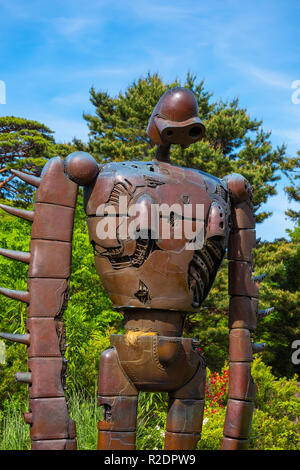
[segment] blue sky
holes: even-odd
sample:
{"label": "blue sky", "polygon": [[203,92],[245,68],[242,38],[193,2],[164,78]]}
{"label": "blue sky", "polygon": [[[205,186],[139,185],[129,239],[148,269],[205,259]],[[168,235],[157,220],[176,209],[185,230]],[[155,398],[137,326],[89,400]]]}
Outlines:
{"label": "blue sky", "polygon": [[[212,0],[208,1],[192,0],[125,0],[73,1],[0,0],[0,79],[6,83],[6,104],[0,104],[0,115],[13,115],[41,121],[54,130],[56,141],[69,141],[75,136],[87,141],[88,130],[81,112],[94,112],[89,100],[89,89],[93,86],[99,90],[106,90],[113,96],[124,90],[134,80],[151,72],[158,72],[164,80],[184,79],[188,70],[205,79],[207,87],[218,98],[231,99],[237,96],[252,118],[263,119],[263,130],[272,131],[271,140],[274,146],[286,143],[288,156],[294,156],[299,149],[300,121],[300,104],[292,103],[292,94],[298,91],[292,88],[292,83],[300,79],[299,61],[300,53],[300,3],[293,0],[259,1]],[[257,235],[268,240],[287,235],[284,230],[292,225],[283,215],[288,203],[282,190],[285,180],[278,183],[278,196],[272,197],[262,209],[273,210],[273,216],[257,227]]]}

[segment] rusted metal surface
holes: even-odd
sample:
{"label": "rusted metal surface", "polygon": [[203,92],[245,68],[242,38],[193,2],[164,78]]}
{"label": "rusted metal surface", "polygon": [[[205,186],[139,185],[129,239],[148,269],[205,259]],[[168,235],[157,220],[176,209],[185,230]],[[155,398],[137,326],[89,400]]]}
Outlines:
{"label": "rusted metal surface", "polygon": [[255,331],[257,326],[258,304],[258,299],[244,296],[234,296],[230,298],[229,315],[229,328],[243,328],[248,329],[251,331]]}
{"label": "rusted metal surface", "polygon": [[224,435],[221,449],[226,450],[244,450],[248,448],[256,388],[255,384],[251,375],[251,364],[255,347],[252,341],[252,336],[256,329],[258,315],[259,279],[253,277],[253,261],[252,250],[256,247],[255,220],[252,202],[252,189],[248,182],[240,175],[229,175],[226,179],[230,193],[231,207],[232,230],[230,234],[228,246],[229,272],[229,284],[228,291],[230,295],[229,316],[229,326],[230,330],[229,343],[229,398],[227,406],[224,428]]}
{"label": "rusted metal surface", "polygon": [[[173,337],[168,338],[160,336],[139,336],[134,347],[128,347],[124,335],[111,335],[111,343],[116,349],[121,367],[137,389],[143,391],[174,391],[181,387],[191,379],[197,370],[200,362],[200,357],[198,352],[194,350],[191,339],[187,338]],[[168,364],[161,361],[159,355],[159,345],[163,342],[165,346],[166,343],[173,344],[177,346],[174,351],[174,356],[169,358]]]}
{"label": "rusted metal surface", "polygon": [[[258,311],[259,283],[264,276],[254,277],[252,251],[255,247],[255,218],[252,200],[252,187],[242,175],[233,174],[220,179],[201,171],[173,166],[170,161],[170,146],[175,143],[185,147],[203,138],[204,126],[199,117],[197,99],[189,89],[174,88],[163,95],[152,113],[147,131],[152,142],[158,145],[154,160],[150,162],[112,162],[99,166],[92,156],[84,152],[74,152],[63,161],[58,157],[51,159],[44,168],[40,178],[13,170],[15,175],[37,188],[33,212],[0,205],[6,212],[32,222],[30,253],[0,249],[0,255],[29,264],[28,290],[23,292],[0,288],[0,293],[28,304],[26,335],[0,333],[1,337],[28,345],[28,371],[16,373],[16,379],[29,387],[29,411],[23,415],[30,428],[33,450],[77,450],[75,423],[70,419],[64,393],[67,370],[64,355],[67,347],[63,313],[68,303],[68,289],[71,265],[73,224],[78,185],[84,186],[84,205],[88,220],[89,238],[94,251],[96,268],[114,306],[124,314],[125,335],[111,335],[111,348],[103,352],[100,359],[98,387],[98,405],[104,407],[103,419],[98,424],[98,450],[135,450],[137,401],[139,391],[165,391],[169,396],[165,450],[194,450],[201,436],[205,391],[206,369],[199,342],[182,336],[186,314],[197,313],[209,292],[228,247],[230,303],[229,307],[230,349],[229,398],[225,422],[222,449],[239,450],[247,448],[254,404],[255,386],[251,374],[252,351],[261,351],[264,346],[251,342],[257,320],[271,312]],[[140,217],[133,236],[121,236],[124,225],[134,222],[133,210],[138,204]],[[108,223],[110,215],[104,212],[109,207],[114,215],[115,227],[105,238],[99,228]],[[149,214],[154,206],[163,205],[174,208],[167,215],[161,214],[153,221]],[[167,227],[170,236],[162,236]]]}
{"label": "rusted metal surface", "polygon": [[164,450],[195,450],[197,443],[201,437],[201,433],[175,433],[167,431],[165,434],[165,439]]}
{"label": "rusted metal surface", "polygon": [[33,450],[76,450],[75,423],[70,419],[64,393],[66,374],[66,363],[64,356],[66,348],[64,326],[62,315],[67,303],[68,280],[71,272],[71,245],[73,230],[73,222],[77,193],[77,185],[65,177],[62,159],[57,157],[49,161],[45,167],[40,178],[19,172],[14,172],[18,177],[38,188],[36,195],[34,211],[27,213],[23,211],[4,208],[8,213],[32,221],[30,253],[26,254],[9,251],[1,254],[29,264],[28,292],[2,291],[4,295],[28,303],[27,335],[11,335],[9,339],[27,344],[28,362],[28,372],[17,373],[15,377],[17,381],[27,384],[29,388],[29,411],[24,414],[25,422],[29,424]]}
{"label": "rusted metal surface", "polygon": [[204,126],[198,116],[198,105],[194,95],[190,90],[181,88],[173,88],[164,94],[160,99],[154,109],[148,125],[147,133],[152,141],[157,144],[180,144],[186,146],[199,140],[203,137],[205,130]]}
{"label": "rusted metal surface", "polygon": [[255,398],[256,386],[251,375],[251,362],[231,362],[229,368],[229,397],[236,400],[253,401]]}
{"label": "rusted metal surface", "polygon": [[63,358],[59,357],[32,357],[28,359],[28,367],[32,375],[32,383],[29,389],[29,398],[37,398],[64,397],[64,384],[62,381],[63,368],[64,368]]}
{"label": "rusted metal surface", "polygon": [[201,433],[204,409],[204,400],[176,399],[171,399],[169,405],[167,417],[166,429],[171,432],[186,433]]}
{"label": "rusted metal surface", "polygon": [[135,432],[136,428],[137,402],[137,397],[117,395],[118,396],[98,396],[98,406],[103,406],[103,411],[104,419],[98,423],[98,427],[99,431],[126,431]]}
{"label": "rusted metal surface", "polygon": [[64,450],[70,450],[74,451],[77,450],[77,444],[76,439],[56,439],[58,440],[52,439],[54,440],[43,440],[33,441],[32,444],[32,450],[37,450],[39,451],[44,450],[48,451],[53,450],[53,451]]}
{"label": "rusted metal surface", "polygon": [[75,428],[74,421],[70,420],[66,403],[64,396],[58,398],[36,398],[29,401],[30,410],[32,414],[30,432],[31,438],[32,440],[65,439],[73,439],[75,436]]}
{"label": "rusted metal surface", "polygon": [[241,230],[237,230],[232,232],[229,239],[228,250],[228,257],[230,260],[245,261],[252,262],[252,251],[256,246],[256,234],[255,230],[251,229],[245,229]]}
{"label": "rusted metal surface", "polygon": [[252,361],[253,358],[250,331],[247,329],[232,329],[230,332],[229,359],[233,362],[247,362]]}
{"label": "rusted metal surface", "polygon": [[136,449],[135,443],[136,439],[136,432],[124,432],[108,431],[104,431],[100,430],[98,433],[98,450],[124,450],[131,451]]}
{"label": "rusted metal surface", "polygon": [[249,436],[252,419],[252,415],[254,407],[254,403],[252,402],[240,401],[242,400],[229,399],[227,405],[226,415],[224,429],[224,436],[239,439],[247,439]]}
{"label": "rusted metal surface", "polygon": [[179,399],[187,399],[200,400],[204,400],[205,396],[206,372],[206,366],[202,357],[202,359],[196,372],[192,379],[180,388],[175,391],[169,393],[170,398]]}
{"label": "rusted metal surface", "polygon": [[245,439],[237,439],[226,437],[224,437],[222,441],[221,451],[222,450],[247,450],[249,445],[249,440]]}

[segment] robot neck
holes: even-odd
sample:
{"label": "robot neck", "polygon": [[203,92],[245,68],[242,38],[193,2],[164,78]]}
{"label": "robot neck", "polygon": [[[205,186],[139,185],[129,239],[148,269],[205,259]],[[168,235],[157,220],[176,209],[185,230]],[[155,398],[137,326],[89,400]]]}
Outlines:
{"label": "robot neck", "polygon": [[170,163],[170,144],[165,144],[167,145],[158,145],[155,156],[155,160],[157,160],[163,162]]}

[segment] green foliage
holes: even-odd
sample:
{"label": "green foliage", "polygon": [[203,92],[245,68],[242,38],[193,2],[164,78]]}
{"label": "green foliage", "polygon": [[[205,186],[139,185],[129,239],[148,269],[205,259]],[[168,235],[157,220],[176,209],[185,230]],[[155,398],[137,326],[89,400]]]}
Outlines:
{"label": "green foliage", "polygon": [[138,401],[137,430],[137,449],[142,450],[148,450],[163,449],[165,432],[166,418],[167,415],[168,393],[150,393],[140,392]]}
{"label": "green foliage", "polygon": [[[267,346],[262,356],[265,363],[271,366],[277,375],[290,377],[299,372],[291,361],[291,343],[300,337],[300,299],[299,295],[300,279],[299,275],[300,269],[299,226],[289,231],[291,242],[284,239],[260,243],[254,251],[254,258],[255,276],[266,272],[266,276],[260,286],[259,309],[274,307],[274,312],[267,317],[258,321],[257,330],[255,337],[255,342],[266,342]],[[185,329],[185,335],[199,339],[209,367],[213,370],[220,370],[228,356],[229,337],[228,320],[228,308],[229,304],[228,287],[228,262],[226,258],[218,272],[214,285],[198,313],[187,317]]]}
{"label": "green foliage", "polygon": [[[299,388],[296,377],[290,379],[282,378],[278,379],[273,373],[270,367],[265,365],[260,357],[253,362],[252,373],[257,389],[249,448],[251,450],[299,450],[299,436],[300,426],[299,422],[300,410]],[[222,441],[228,391],[228,367],[226,363],[219,374],[207,370],[206,402],[201,439],[197,446],[197,450],[219,450]],[[139,413],[140,427],[137,434],[138,438],[138,448],[147,450],[156,449],[163,449],[167,406],[167,394],[141,394],[139,400]]]}
{"label": "green foliage", "polygon": [[[290,359],[292,341],[299,338],[300,312],[299,308],[300,223],[290,232],[290,242],[284,239],[261,243],[255,251],[255,274],[268,273],[260,288],[260,308],[275,307],[275,312],[259,323],[256,340],[268,342],[267,350],[253,364],[253,373],[258,389],[250,444],[252,449],[296,449],[298,444],[299,399],[295,397],[298,389],[294,375],[296,371]],[[2,202],[15,204],[20,197],[23,205],[30,209],[31,192],[15,180],[7,181],[4,189],[2,184],[9,175],[9,168],[21,168],[38,174],[47,159],[58,154],[65,156],[76,148],[90,151],[100,162],[130,160],[152,159],[155,151],[146,134],[147,123],[154,106],[163,92],[179,83],[164,84],[157,75],[149,76],[134,83],[115,99],[91,89],[91,99],[97,115],[85,115],[92,137],[87,146],[76,140],[72,145],[59,146],[54,142],[51,131],[41,124],[16,118],[0,118],[0,189],[2,198],[14,198]],[[96,449],[97,430],[96,425],[102,411],[96,407],[96,384],[101,352],[109,346],[109,336],[113,333],[123,333],[122,314],[115,311],[97,275],[80,191],[75,221],[72,270],[69,305],[64,315],[67,330],[68,388],[67,392],[72,417],[77,421],[79,449]],[[290,197],[296,200],[294,171],[298,164],[296,159],[286,159],[284,146],[273,150],[269,141],[270,135],[263,132],[260,122],[251,119],[245,109],[241,109],[237,99],[227,103],[211,101],[212,95],[205,90],[203,81],[197,82],[196,77],[188,75],[184,86],[193,90],[198,99],[200,114],[207,128],[206,139],[185,150],[175,146],[170,157],[177,165],[193,167],[221,177],[231,172],[242,173],[255,186],[255,204],[257,208],[275,193],[275,183],[282,172],[293,180],[288,190]],[[226,363],[228,356],[228,329],[227,260],[225,259],[210,293],[198,314],[188,316],[184,335],[199,339],[209,367],[204,425],[198,449],[218,449],[221,442],[227,396]],[[6,365],[0,365],[0,449],[29,449],[28,426],[23,423],[21,411],[26,411],[27,391],[26,386],[14,382],[14,374],[27,368],[26,346],[6,342]],[[166,422],[167,395],[141,393],[139,399],[137,443],[139,449],[162,449]],[[0,217],[0,247],[29,251],[30,224],[1,212]],[[0,296],[0,331],[25,333],[26,307],[20,303]],[[25,265],[0,257],[0,286],[26,291],[27,269]],[[257,220],[263,220],[268,214],[260,214]]]}
{"label": "green foliage", "polygon": [[[299,182],[300,176],[300,172],[295,170],[292,174],[287,174],[291,184],[290,186],[285,187],[285,190],[287,194],[290,201],[298,202],[299,204],[300,200],[300,187]],[[286,210],[286,215],[299,224],[300,220],[300,210],[296,211],[291,209]],[[300,151],[297,152],[298,157],[300,157]]]}
{"label": "green foliage", "polygon": [[44,125],[38,122],[12,116],[0,117],[0,197],[10,198],[16,201],[23,203],[31,202],[33,189],[22,182],[18,178],[11,174],[9,170],[14,169],[30,172],[39,175],[47,160],[57,155],[66,156],[75,148],[68,144],[56,144],[53,137],[53,131]]}
{"label": "green foliage", "polygon": [[[257,387],[257,392],[255,402],[255,409],[253,417],[249,449],[254,450],[294,450],[299,449],[299,434],[300,428],[299,423],[300,409],[299,388],[296,377],[290,379],[282,378],[278,379],[273,373],[270,367],[266,366],[260,357],[253,362],[252,369],[252,374]],[[212,374],[208,370],[208,376],[206,400],[206,408],[204,416],[204,423],[201,440],[198,445],[198,449],[215,450],[219,449],[221,445],[225,415],[224,403],[219,394],[222,387],[226,382],[226,365],[221,374]],[[222,396],[226,397],[226,393]]]}
{"label": "green foliage", "polygon": [[[26,370],[27,355],[25,346],[23,345],[6,342],[6,364],[0,364],[0,409],[7,399],[18,401],[22,401],[26,395],[26,389],[21,385],[15,383],[14,376],[15,372]],[[10,216],[1,211],[0,218],[0,247],[24,251],[29,251],[30,229],[30,224]],[[25,305],[17,301],[9,300],[1,295],[0,298],[0,331],[15,333],[25,333],[26,310]],[[27,266],[22,263],[18,263],[0,256],[0,286],[18,290],[26,290],[27,278]]]}
{"label": "green foliage", "polygon": [[299,450],[299,443],[300,421],[299,423],[300,410],[299,387],[296,376],[288,380],[284,377],[278,379],[274,376],[270,367],[266,366],[260,358],[253,362],[252,373],[254,380],[257,385],[257,391],[255,404],[256,410],[254,415],[251,436],[251,448],[263,450]]}
{"label": "green foliage", "polygon": [[257,389],[255,403],[256,407],[265,413],[270,415],[275,419],[287,418],[294,423],[300,415],[300,402],[298,394],[299,392],[299,387],[296,375],[288,380],[286,377],[276,378],[273,373],[271,367],[264,364],[261,357],[253,361],[252,370],[252,375],[257,386]]}
{"label": "green foliage", "polygon": [[300,252],[299,243],[293,239],[289,242],[283,239],[271,243],[265,242],[260,244],[256,250],[254,260],[256,274],[267,273],[266,279],[260,285],[260,308],[265,308],[273,306],[275,309],[273,313],[259,322],[257,330],[257,336],[259,340],[267,343],[267,347],[262,356],[264,361],[272,367],[276,375],[290,377],[297,371],[291,360],[291,356],[292,352],[291,347],[292,342],[300,337],[300,296],[299,292],[300,282],[299,271],[300,263]]}
{"label": "green foliage", "polygon": [[97,401],[96,394],[87,397],[85,393],[79,392],[78,391],[72,393],[69,397],[68,404],[71,418],[76,421],[77,443],[78,450],[97,450],[97,422],[103,418],[102,413],[102,409],[97,406]]}
{"label": "green foliage", "polygon": [[[257,210],[268,198],[276,193],[275,184],[282,173],[289,177],[291,182],[290,188],[294,188],[293,172],[299,167],[299,157],[287,158],[284,145],[273,149],[270,140],[271,134],[263,131],[262,121],[251,119],[246,109],[240,107],[238,98],[225,102],[221,100],[213,101],[212,96],[205,88],[204,81],[198,81],[196,76],[188,73],[184,84],[177,81],[165,84],[157,74],[149,74],[145,77],[133,82],[125,91],[114,98],[110,97],[107,92],[96,91],[93,87],[90,92],[90,99],[95,108],[95,115],[83,114],[90,130],[90,140],[87,146],[77,141],[78,148],[89,150],[99,162],[131,160],[151,160],[154,156],[155,150],[146,133],[147,125],[155,104],[164,92],[175,86],[183,86],[193,91],[198,101],[199,113],[206,127],[206,137],[202,140],[183,150],[180,146],[174,146],[171,151],[171,161],[180,166],[198,169],[222,178],[229,173],[239,173],[246,177],[254,187],[254,203]],[[257,213],[257,222],[264,220],[271,213]],[[290,195],[295,189],[289,189]]]}
{"label": "green foliage", "polygon": [[30,440],[29,426],[25,424],[22,414],[24,403],[13,400],[7,400],[4,404],[3,411],[0,411],[0,450],[30,450],[31,447]]}

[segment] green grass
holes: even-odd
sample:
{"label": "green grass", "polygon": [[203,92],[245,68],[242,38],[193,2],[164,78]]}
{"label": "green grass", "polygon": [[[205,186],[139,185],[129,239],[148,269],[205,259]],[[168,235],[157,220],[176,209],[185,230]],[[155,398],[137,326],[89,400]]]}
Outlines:
{"label": "green grass", "polygon": [[[102,409],[98,407],[96,397],[86,398],[84,394],[80,392],[72,392],[69,396],[68,401],[68,405],[71,418],[76,421],[77,441],[78,450],[97,450],[97,423],[102,417]],[[31,446],[30,440],[29,427],[24,421],[22,413],[28,409],[27,403],[17,404],[13,400],[7,402],[3,411],[0,411],[0,450],[30,450]],[[145,405],[149,400],[148,394],[141,394],[138,411],[138,421],[140,425],[137,430],[137,449],[150,449],[158,446],[162,447],[163,436],[161,416],[156,417]]]}
{"label": "green grass", "polygon": [[[6,402],[5,410],[0,415],[1,419],[0,426],[0,450],[29,450],[31,446],[30,442],[29,427],[24,421],[23,416],[19,407],[14,401]],[[24,411],[26,408],[24,404]]]}
{"label": "green grass", "polygon": [[[298,414],[295,402],[291,400],[283,403],[285,407],[276,411],[274,406],[273,415],[264,410],[256,409],[253,418],[249,449],[266,449],[299,450],[299,423],[297,419],[290,420],[288,415]],[[146,450],[163,449],[166,418],[166,397],[162,394],[140,393],[138,409],[137,450]],[[83,392],[71,392],[68,399],[70,415],[76,422],[78,450],[97,450],[97,422],[102,419],[102,409],[97,406],[96,396],[87,398]],[[31,449],[29,427],[24,421],[22,413],[28,409],[27,403],[21,404],[12,399],[5,401],[3,410],[0,411],[0,450],[27,450]],[[220,408],[215,414],[209,413],[205,415],[202,437],[196,449],[216,450],[220,448],[225,414],[225,409]]]}

